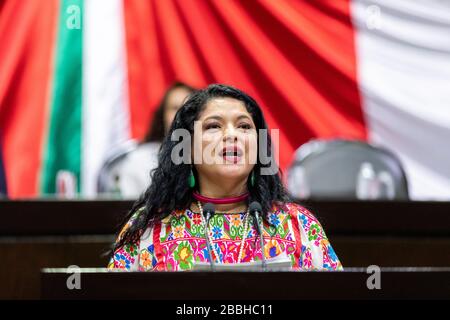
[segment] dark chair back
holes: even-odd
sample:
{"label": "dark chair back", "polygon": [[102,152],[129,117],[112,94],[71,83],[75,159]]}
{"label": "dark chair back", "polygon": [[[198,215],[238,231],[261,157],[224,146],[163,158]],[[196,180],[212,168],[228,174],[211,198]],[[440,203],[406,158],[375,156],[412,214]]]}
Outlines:
{"label": "dark chair back", "polygon": [[377,147],[361,141],[339,140],[313,140],[303,145],[296,151],[294,160],[287,174],[289,191],[294,198],[346,199],[350,200],[357,199],[379,199],[404,200],[408,199],[408,188],[406,175],[398,158],[391,152],[385,149]]}

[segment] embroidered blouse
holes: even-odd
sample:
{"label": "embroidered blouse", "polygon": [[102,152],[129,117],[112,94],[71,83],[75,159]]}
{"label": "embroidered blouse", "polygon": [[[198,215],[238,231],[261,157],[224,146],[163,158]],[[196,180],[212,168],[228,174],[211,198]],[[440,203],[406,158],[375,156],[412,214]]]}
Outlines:
{"label": "embroidered blouse", "polygon": [[[209,262],[204,221],[199,213],[187,209],[173,212],[165,218],[144,232],[137,243],[128,243],[115,251],[107,268],[133,271],[175,271],[192,269],[196,262]],[[264,244],[264,254],[266,259],[274,258],[283,253],[290,258],[294,270],[342,270],[342,266],[329,241],[321,225],[314,215],[305,208],[295,203],[288,203],[283,206],[274,205],[269,216],[269,223],[264,222],[263,232]],[[211,218],[208,230],[214,249],[211,254],[217,263],[237,263],[244,230],[246,212],[233,214],[216,214]],[[242,262],[262,260],[262,252],[257,229],[250,222],[243,249]],[[138,210],[119,234],[118,241],[140,213]],[[214,251],[220,256],[215,257]]]}

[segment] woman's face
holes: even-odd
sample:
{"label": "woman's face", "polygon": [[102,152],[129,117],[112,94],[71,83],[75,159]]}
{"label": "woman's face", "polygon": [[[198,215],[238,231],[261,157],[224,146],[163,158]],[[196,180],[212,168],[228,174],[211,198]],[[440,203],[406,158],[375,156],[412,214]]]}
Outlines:
{"label": "woman's face", "polygon": [[195,125],[194,132],[194,149],[193,147],[194,164],[200,179],[206,178],[210,181],[235,182],[246,180],[255,165],[257,157],[257,131],[251,115],[246,109],[243,102],[232,98],[213,98],[208,102]]}

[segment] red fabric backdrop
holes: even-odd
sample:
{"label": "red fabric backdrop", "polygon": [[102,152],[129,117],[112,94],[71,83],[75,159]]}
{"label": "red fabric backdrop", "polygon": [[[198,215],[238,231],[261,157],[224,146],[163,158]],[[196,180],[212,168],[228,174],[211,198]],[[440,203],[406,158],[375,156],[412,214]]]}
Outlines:
{"label": "red fabric backdrop", "polygon": [[293,151],[312,137],[344,137],[365,139],[366,135],[357,83],[354,38],[354,32],[351,21],[348,1],[264,0],[256,1],[218,0],[211,1],[197,0],[169,0],[159,1],[125,0],[126,37],[129,75],[129,88],[133,137],[142,138],[154,110],[166,87],[177,79],[199,87],[212,83],[224,83],[236,86],[251,94],[261,104],[270,127],[280,129],[280,164],[284,170],[291,159]]}
{"label": "red fabric backdrop", "polygon": [[38,176],[41,166],[41,157],[48,114],[48,104],[50,93],[51,73],[57,16],[59,5],[57,0],[46,0],[44,5],[39,1],[25,1],[21,0],[7,1],[0,1],[0,145],[3,149],[8,185],[10,194],[25,197],[36,195]]}

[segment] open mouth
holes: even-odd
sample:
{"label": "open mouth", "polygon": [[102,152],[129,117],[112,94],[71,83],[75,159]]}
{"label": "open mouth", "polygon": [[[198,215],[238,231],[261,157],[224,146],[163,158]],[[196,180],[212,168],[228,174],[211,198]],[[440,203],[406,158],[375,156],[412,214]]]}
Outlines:
{"label": "open mouth", "polygon": [[222,151],[222,156],[225,162],[228,163],[238,163],[241,159],[243,155],[242,149],[237,146],[227,146],[229,147],[224,147]]}

